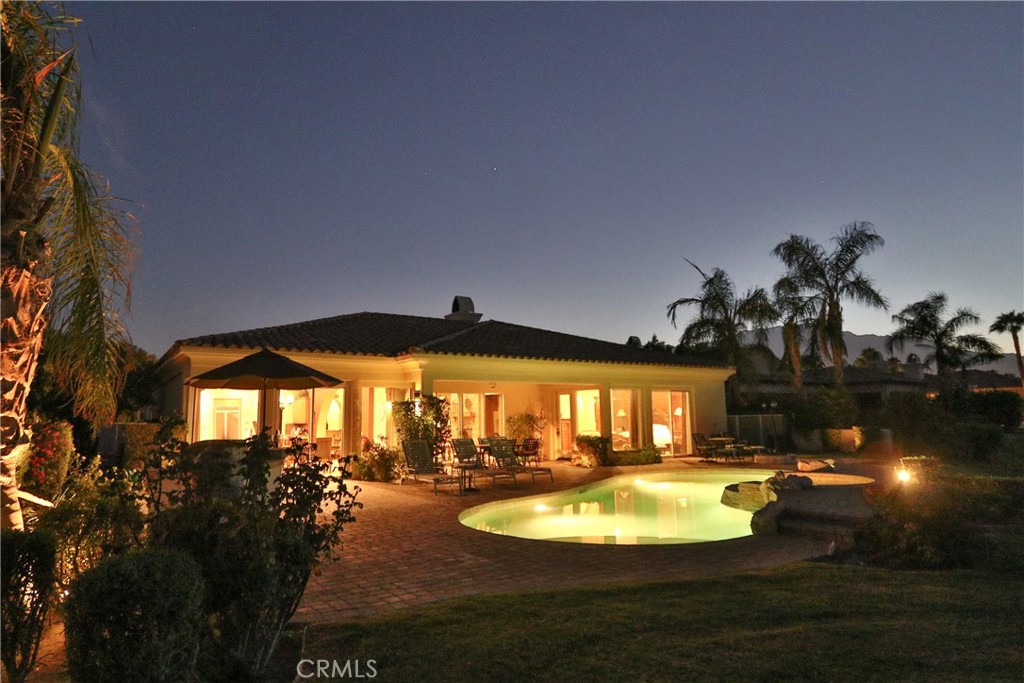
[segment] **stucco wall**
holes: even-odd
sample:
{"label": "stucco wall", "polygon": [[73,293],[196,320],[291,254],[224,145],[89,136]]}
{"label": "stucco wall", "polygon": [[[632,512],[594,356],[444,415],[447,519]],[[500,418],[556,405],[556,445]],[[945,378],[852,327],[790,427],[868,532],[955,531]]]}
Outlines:
{"label": "stucco wall", "polygon": [[[709,433],[727,430],[724,383],[732,370],[717,368],[535,360],[529,359],[454,356],[414,353],[398,358],[356,356],[341,354],[287,353],[288,357],[345,381],[345,452],[358,449],[360,389],[366,386],[393,387],[410,392],[416,390],[431,394],[449,392],[500,393],[505,397],[505,417],[526,411],[544,414],[548,421],[547,445],[554,441],[558,392],[589,387],[600,388],[602,393],[602,424],[607,432],[611,421],[608,389],[635,389],[638,397],[640,443],[650,443],[651,437],[650,391],[655,390],[677,390],[690,392],[691,431]],[[162,363],[165,412],[179,411],[191,421],[191,391],[182,389],[183,380],[247,355],[252,350],[236,349],[183,348]],[[324,390],[314,404],[319,424],[332,391]]]}

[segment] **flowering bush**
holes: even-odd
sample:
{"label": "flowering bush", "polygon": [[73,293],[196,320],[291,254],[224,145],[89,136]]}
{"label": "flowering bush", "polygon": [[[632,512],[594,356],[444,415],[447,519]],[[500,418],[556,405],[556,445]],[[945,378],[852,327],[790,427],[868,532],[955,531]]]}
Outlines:
{"label": "flowering bush", "polygon": [[611,439],[607,437],[597,436],[577,435],[575,442],[579,452],[578,459],[574,456],[574,462],[586,467],[612,466],[611,452]]}
{"label": "flowering bush", "polygon": [[51,500],[59,494],[67,478],[69,467],[75,454],[71,424],[62,420],[50,420],[38,417],[32,424],[32,446],[28,457],[27,468],[23,475],[22,488],[44,498]]}
{"label": "flowering bush", "polygon": [[398,468],[403,461],[398,451],[389,448],[385,441],[371,442],[367,439],[363,445],[362,452],[355,461],[354,478],[358,480],[387,482],[395,479],[400,474]]}

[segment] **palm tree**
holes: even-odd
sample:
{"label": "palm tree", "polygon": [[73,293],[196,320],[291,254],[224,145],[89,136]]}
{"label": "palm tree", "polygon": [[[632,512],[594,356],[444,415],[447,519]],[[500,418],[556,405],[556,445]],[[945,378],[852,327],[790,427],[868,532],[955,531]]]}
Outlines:
{"label": "palm tree", "polygon": [[78,72],[73,50],[59,47],[77,21],[37,2],[4,2],[0,11],[3,37],[0,83],[2,102],[2,220],[0,230],[0,293],[2,297],[2,377],[4,386],[0,408],[3,526],[22,527],[18,488],[14,468],[29,448],[31,435],[26,422],[26,403],[47,326],[62,332],[48,350],[59,382],[72,390],[76,413],[97,425],[114,417],[124,364],[121,358],[127,336],[117,314],[128,303],[130,266],[134,252],[127,231],[131,219],[107,193],[106,183],[81,162],[77,155]]}
{"label": "palm tree", "polygon": [[792,372],[791,382],[794,389],[800,391],[803,385],[802,347],[805,341],[804,332],[813,320],[813,311],[808,298],[801,296],[795,282],[782,278],[773,287],[774,303],[782,321],[782,338],[785,350]]}
{"label": "palm tree", "polygon": [[886,360],[881,353],[876,349],[869,347],[864,349],[852,365],[859,368],[867,368]]}
{"label": "palm tree", "polygon": [[[749,327],[755,332],[755,343],[766,343],[766,326],[777,319],[778,315],[766,291],[762,288],[749,289],[741,296],[737,296],[734,285],[725,271],[715,267],[710,276],[691,262],[686,260],[703,278],[700,296],[679,298],[668,306],[668,316],[675,327],[677,322],[677,312],[681,307],[693,305],[698,307],[698,314],[685,328],[679,344],[684,347],[710,348],[716,351],[719,358],[728,364],[737,367],[737,373],[746,368],[747,355],[744,339]],[[737,389],[734,382],[732,391],[735,402]]]}
{"label": "palm tree", "polygon": [[832,237],[837,247],[829,254],[821,245],[806,237],[793,235],[773,249],[772,253],[782,261],[788,270],[775,288],[781,287],[803,298],[808,309],[813,312],[812,336],[822,355],[831,359],[836,384],[843,383],[843,367],[846,350],[843,334],[842,302],[847,299],[878,308],[887,309],[888,303],[876,289],[872,281],[863,274],[859,266],[859,259],[884,245],[884,241],[868,222],[855,222],[844,226],[840,232]]}
{"label": "palm tree", "polygon": [[964,370],[973,365],[998,359],[1000,350],[986,338],[977,334],[960,334],[962,328],[980,323],[980,317],[972,309],[962,308],[955,310],[950,318],[946,318],[947,298],[943,293],[932,292],[923,300],[909,305],[891,318],[897,327],[885,345],[890,354],[894,349],[901,350],[909,342],[915,342],[918,346],[930,349],[923,362],[929,368],[934,361],[938,374],[947,375],[955,369]]}
{"label": "palm tree", "polygon": [[1014,347],[1018,370],[1022,386],[1024,386],[1024,360],[1022,357],[1019,334],[1024,324],[1024,311],[1019,313],[1015,311],[1011,311],[999,315],[988,330],[993,333],[1010,333]]}

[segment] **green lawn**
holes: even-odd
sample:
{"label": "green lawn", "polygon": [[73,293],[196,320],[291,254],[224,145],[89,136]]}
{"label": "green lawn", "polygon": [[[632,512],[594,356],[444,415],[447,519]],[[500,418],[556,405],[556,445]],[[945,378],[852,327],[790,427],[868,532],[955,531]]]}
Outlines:
{"label": "green lawn", "polygon": [[358,622],[312,627],[307,631],[304,658],[360,662],[365,677],[367,660],[375,660],[376,682],[430,681],[815,681],[1024,681],[1024,577],[966,572],[901,572],[809,563],[772,571],[713,579],[584,590],[467,598]]}

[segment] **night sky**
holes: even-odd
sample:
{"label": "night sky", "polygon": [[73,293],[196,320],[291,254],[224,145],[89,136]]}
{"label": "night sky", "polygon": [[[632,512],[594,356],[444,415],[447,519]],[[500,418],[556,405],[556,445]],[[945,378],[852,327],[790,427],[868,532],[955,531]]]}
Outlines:
{"label": "night sky", "polygon": [[[129,329],[136,344],[159,356],[177,339],[364,311],[441,316],[456,294],[471,296],[484,317],[620,342],[631,336],[679,339],[664,313],[670,301],[697,293],[701,278],[685,261],[726,269],[740,289],[772,285],[783,269],[769,251],[793,232],[824,242],[846,222],[871,220],[887,245],[862,263],[891,304],[889,313],[846,304],[846,329],[862,334],[891,332],[890,314],[936,290],[982,314],[984,332],[997,314],[1024,307],[1024,6],[1020,3],[451,3],[68,3],[69,13],[84,19],[78,32],[84,84],[82,156],[110,180],[114,194],[133,200],[142,233]],[[1008,352],[1009,338],[993,338]]]}

